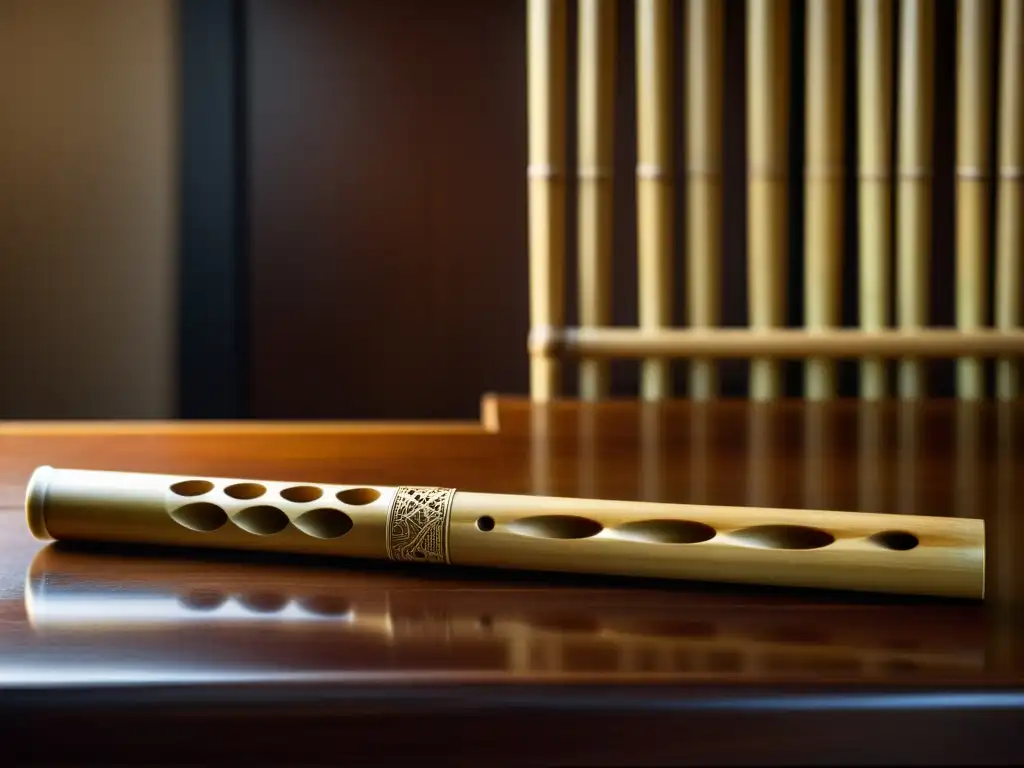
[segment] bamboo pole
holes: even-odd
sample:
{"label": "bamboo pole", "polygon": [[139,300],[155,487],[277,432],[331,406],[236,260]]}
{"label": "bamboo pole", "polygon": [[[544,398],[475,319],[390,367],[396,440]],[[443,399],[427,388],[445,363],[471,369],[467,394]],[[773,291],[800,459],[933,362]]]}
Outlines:
{"label": "bamboo pole", "polygon": [[[565,82],[566,0],[527,0],[528,145],[529,158],[528,179],[530,285],[531,328],[560,327],[564,321],[565,203],[564,171],[565,153]],[[561,383],[561,371],[557,360],[534,356],[531,360],[531,398],[535,401],[547,401],[557,396]]]}
{"label": "bamboo pole", "polygon": [[[897,274],[897,322],[901,329],[908,331],[927,327],[929,310],[928,270],[931,258],[933,116],[934,0],[900,0],[900,26],[899,93],[897,139],[897,219],[896,242]],[[912,351],[899,364],[898,388],[900,397],[907,400],[921,398],[926,392],[925,370]]]}
{"label": "bamboo pole", "polygon": [[[890,139],[892,127],[891,97],[892,93],[892,0],[858,0],[858,84],[859,226],[860,328],[874,332],[889,325],[890,280],[889,271],[892,258],[890,240],[892,221],[890,206],[892,192]],[[887,395],[886,368],[882,359],[870,358],[861,362],[861,398],[872,401],[882,399]]]}
{"label": "bamboo pole", "polygon": [[[671,97],[672,69],[671,0],[636,0],[637,158],[637,207],[639,298],[639,326],[645,329],[669,327],[672,323],[672,261],[673,215]],[[644,400],[658,400],[671,396],[672,386],[669,360],[649,359],[643,362],[641,374],[641,395]]]}
{"label": "bamboo pole", "polygon": [[[1021,304],[1022,262],[1024,258],[1024,238],[1022,234],[1021,213],[1024,208],[1022,181],[1024,176],[1024,41],[1024,0],[1003,0],[1001,24],[1002,35],[999,74],[998,173],[996,237],[996,326],[1004,331],[1019,327],[1022,321]],[[1002,358],[997,363],[997,397],[1002,400],[1017,399],[1020,389],[1020,359]]]}
{"label": "bamboo pole", "polygon": [[[685,6],[686,62],[686,148],[687,198],[685,223],[686,239],[688,324],[693,327],[711,327],[720,323],[720,265],[722,258],[722,181],[723,41],[723,0],[689,0]],[[718,394],[718,378],[714,361],[695,358],[690,366],[690,397],[699,401],[712,399]]]}
{"label": "bamboo pole", "polygon": [[[843,230],[843,163],[844,75],[843,0],[817,0],[807,5],[806,35],[807,61],[805,191],[805,327],[818,330],[840,325],[840,286]],[[813,401],[827,400],[835,397],[835,374],[833,360],[811,358],[805,363],[805,397]]]}
{"label": "bamboo pole", "polygon": [[[616,0],[580,0],[578,11],[578,195],[579,313],[581,326],[610,325],[611,315],[611,273],[613,221],[614,86],[617,38],[616,31]],[[606,397],[609,389],[609,374],[607,361],[582,360],[579,372],[580,399],[591,402]]]}
{"label": "bamboo pole", "polygon": [[[787,188],[789,85],[789,0],[749,0],[747,7],[747,48],[748,168],[749,222],[748,226],[749,322],[753,329],[765,329],[782,325],[784,320],[788,233],[786,220]],[[757,401],[773,400],[781,395],[780,370],[776,361],[756,357],[751,362],[750,396]]]}
{"label": "bamboo pole", "polygon": [[[957,0],[957,155],[956,220],[956,325],[963,330],[984,326],[988,303],[987,288],[989,233],[987,224],[988,210],[990,148],[989,131],[991,117],[990,78],[992,7],[990,0]],[[957,362],[957,394],[961,399],[976,400],[984,397],[984,370],[981,359],[962,357]]]}
{"label": "bamboo pole", "polygon": [[977,357],[1024,354],[1024,327],[1005,330],[986,328],[971,331],[931,328],[904,331],[892,329],[869,333],[855,328],[834,328],[815,332],[797,328],[778,328],[759,331],[742,328],[695,329],[683,328],[646,330],[633,328],[579,328],[532,337],[530,343],[531,354],[545,356],[638,359],[654,357],[669,359],[703,357],[719,359],[757,357],[768,359],[804,359],[818,357],[834,360],[860,358],[867,356],[889,357],[951,358],[961,354]]}

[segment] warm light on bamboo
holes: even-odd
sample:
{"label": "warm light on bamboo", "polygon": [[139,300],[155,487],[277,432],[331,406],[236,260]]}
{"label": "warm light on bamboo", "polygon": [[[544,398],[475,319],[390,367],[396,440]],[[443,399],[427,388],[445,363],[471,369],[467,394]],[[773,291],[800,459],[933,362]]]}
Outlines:
{"label": "warm light on bamboo", "polygon": [[[989,235],[988,210],[990,149],[989,132],[991,113],[990,82],[992,7],[991,0],[958,0],[957,29],[957,132],[956,239],[956,325],[963,330],[984,326],[988,305],[987,287]],[[957,393],[961,399],[976,400],[984,397],[984,369],[980,360],[962,357],[957,362]]]}
{"label": "warm light on bamboo", "polygon": [[[720,265],[722,258],[722,180],[723,40],[723,0],[689,0],[685,5],[686,61],[685,65],[686,123],[685,159],[687,176],[686,212],[685,223],[686,239],[688,324],[694,327],[717,326],[720,320]],[[717,371],[713,361],[696,359],[690,362],[690,397],[701,402],[715,397],[718,391]]]}
{"label": "warm light on bamboo", "polygon": [[[639,299],[639,326],[647,329],[671,326],[673,301],[672,242],[673,238],[672,125],[672,0],[636,0],[637,162],[637,208]],[[641,397],[646,400],[657,400],[672,396],[671,361],[651,359],[643,361],[641,373]]]}
{"label": "warm light on bamboo", "polygon": [[[532,327],[560,326],[564,323],[565,191],[564,170],[565,156],[566,0],[527,0],[528,125],[528,183],[530,287],[530,318]],[[531,398],[536,401],[547,401],[557,396],[561,385],[560,367],[557,360],[536,357],[531,360]]]}
{"label": "warm light on bamboo", "polygon": [[[892,70],[891,53],[893,0],[858,0],[857,62],[859,66],[858,89],[859,221],[860,327],[870,332],[889,326],[891,245],[890,240],[892,221],[890,210],[891,193]],[[884,398],[888,392],[885,362],[873,357],[861,362],[861,397],[872,401]]]}
{"label": "warm light on bamboo", "polygon": [[[580,0],[578,10],[578,198],[579,308],[580,324],[584,326],[609,325],[611,318],[611,273],[613,221],[614,84],[617,40],[616,29],[616,0]],[[579,371],[579,389],[581,398],[587,402],[607,397],[609,386],[609,374],[607,361],[582,360]]]}
{"label": "warm light on bamboo", "polygon": [[[747,7],[747,41],[748,183],[748,258],[749,324],[754,330],[784,325],[788,238],[787,215],[787,190],[789,86],[789,0],[749,0]],[[757,358],[751,361],[750,378],[750,396],[757,401],[773,400],[781,395],[780,371],[777,361]]]}
{"label": "warm light on bamboo", "polygon": [[[805,190],[805,327],[814,330],[837,326],[840,322],[840,286],[843,240],[843,181],[844,57],[842,0],[816,0],[807,5],[806,36],[807,62]],[[813,401],[827,400],[835,396],[835,369],[832,361],[812,358],[805,364],[805,397]]]}
{"label": "warm light on bamboo", "polygon": [[[897,323],[904,331],[927,327],[929,310],[929,266],[931,262],[932,171],[933,129],[934,0],[901,0],[899,21],[900,49],[898,69],[899,91],[897,138],[897,201],[896,224],[897,294]],[[925,370],[911,351],[899,365],[898,390],[902,399],[918,399],[926,394]]]}
{"label": "warm light on bamboo", "polygon": [[344,485],[266,479],[164,475],[38,467],[27,484],[25,509],[29,532],[45,540],[119,543],[123,546],[169,546],[273,552],[388,561],[426,569],[462,566],[696,580],[780,586],[855,590],[982,599],[985,592],[985,520],[883,514],[867,512],[707,505],[477,492],[452,487]]}
{"label": "warm light on bamboo", "polygon": [[543,356],[620,358],[625,359],[651,357],[679,358],[706,357],[719,359],[757,357],[772,359],[805,359],[819,357],[833,360],[860,358],[871,356],[892,358],[912,355],[923,358],[950,358],[960,354],[979,357],[1024,354],[1024,328],[1001,330],[989,328],[965,331],[953,328],[930,328],[905,331],[896,329],[869,332],[854,328],[836,328],[814,331],[798,328],[782,328],[759,330],[740,328],[693,329],[677,328],[648,330],[615,327],[611,328],[568,328],[531,334],[530,353]]}
{"label": "warm light on bamboo", "polygon": [[[996,296],[995,321],[998,328],[1006,331],[1021,326],[1021,270],[1024,259],[1024,237],[1022,233],[1021,212],[1024,208],[1024,194],[1021,189],[1024,176],[1024,53],[1024,0],[1004,0],[1002,8],[999,78],[998,175],[996,225]],[[997,398],[1011,401],[1020,395],[1020,359],[1004,358],[997,362]]]}

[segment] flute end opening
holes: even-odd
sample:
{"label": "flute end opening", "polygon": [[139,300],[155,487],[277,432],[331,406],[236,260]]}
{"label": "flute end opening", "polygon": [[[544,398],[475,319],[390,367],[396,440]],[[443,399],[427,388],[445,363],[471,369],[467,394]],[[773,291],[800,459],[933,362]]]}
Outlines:
{"label": "flute end opening", "polygon": [[35,469],[27,485],[25,502],[27,526],[34,537],[40,540],[49,540],[53,539],[46,526],[45,520],[46,504],[50,483],[54,470],[52,466],[44,465]]}

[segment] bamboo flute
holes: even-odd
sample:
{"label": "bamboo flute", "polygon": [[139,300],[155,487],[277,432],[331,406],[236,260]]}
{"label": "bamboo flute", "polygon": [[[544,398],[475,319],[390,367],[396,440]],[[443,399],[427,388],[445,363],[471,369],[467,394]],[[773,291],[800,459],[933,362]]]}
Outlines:
{"label": "bamboo flute", "polygon": [[[723,0],[693,0],[685,4],[686,61],[685,65],[686,121],[685,157],[687,180],[685,227],[687,271],[687,300],[688,324],[692,327],[714,327],[720,322],[720,264],[722,259],[722,179],[723,45]],[[718,378],[714,361],[698,357],[690,362],[690,398],[697,401],[713,399],[718,393]]]}
{"label": "bamboo flute", "polygon": [[452,565],[866,591],[980,599],[984,597],[985,549],[983,520],[834,511],[714,506],[467,492],[452,488],[413,486],[386,487],[117,472],[38,467],[27,486],[26,509],[29,528],[37,538],[284,552],[385,560],[439,566]]}
{"label": "bamboo flute", "polygon": [[[580,0],[578,12],[578,191],[579,313],[581,326],[602,326],[611,324],[611,273],[613,226],[614,106],[617,33],[616,0]],[[582,360],[579,369],[579,391],[582,400],[593,401],[607,397],[609,385],[608,362],[601,360]]]}

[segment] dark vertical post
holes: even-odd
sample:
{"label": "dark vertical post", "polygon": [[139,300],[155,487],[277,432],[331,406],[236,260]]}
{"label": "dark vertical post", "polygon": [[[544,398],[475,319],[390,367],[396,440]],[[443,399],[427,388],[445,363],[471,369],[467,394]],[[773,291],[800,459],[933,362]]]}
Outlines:
{"label": "dark vertical post", "polygon": [[243,418],[248,415],[247,266],[247,147],[246,24],[244,0],[180,0],[181,133],[180,166],[179,354],[178,359],[179,394],[178,413],[181,418]]}

